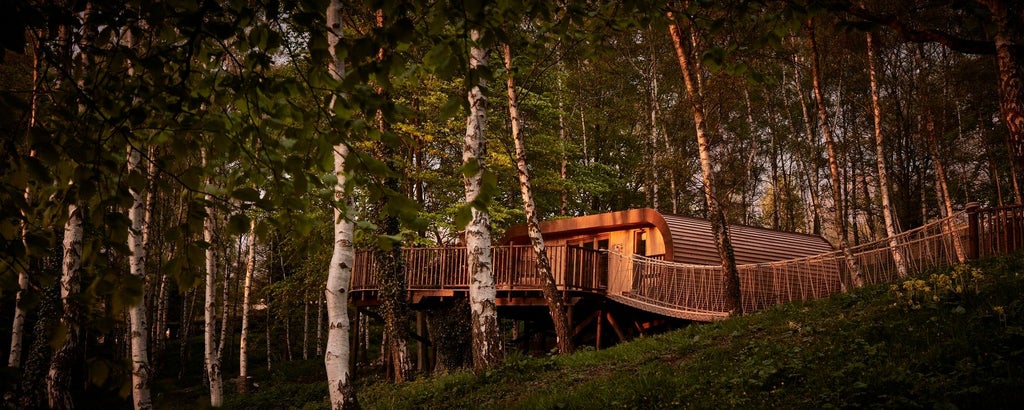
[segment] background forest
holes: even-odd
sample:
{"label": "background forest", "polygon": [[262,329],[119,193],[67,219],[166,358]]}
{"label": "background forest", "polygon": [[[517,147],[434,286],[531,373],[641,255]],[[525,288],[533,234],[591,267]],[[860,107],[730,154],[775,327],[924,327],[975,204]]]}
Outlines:
{"label": "background forest", "polygon": [[[870,242],[887,236],[883,202],[892,211],[895,231],[912,229],[974,201],[990,206],[1022,202],[1017,173],[1024,153],[1020,59],[1024,8],[1009,1],[694,1],[671,4],[628,0],[613,2],[401,1],[329,2],[325,0],[190,1],[12,1],[3,8],[0,84],[0,345],[10,356],[0,386],[9,407],[73,407],[90,398],[139,407],[140,386],[161,391],[246,377],[298,360],[323,356],[330,328],[324,289],[336,236],[335,210],[355,224],[350,248],[392,252],[400,247],[457,245],[468,222],[486,210],[495,243],[509,226],[525,223],[505,81],[515,79],[520,123],[538,215],[541,220],[642,207],[688,216],[707,217],[694,114],[669,26],[681,26],[703,104],[715,199],[730,223],[825,235],[833,244]],[[474,86],[486,97],[486,154],[466,158],[467,122]],[[478,175],[480,195],[467,201],[467,181]],[[330,10],[340,10],[337,37],[330,36]],[[477,48],[491,65],[470,58]]]}

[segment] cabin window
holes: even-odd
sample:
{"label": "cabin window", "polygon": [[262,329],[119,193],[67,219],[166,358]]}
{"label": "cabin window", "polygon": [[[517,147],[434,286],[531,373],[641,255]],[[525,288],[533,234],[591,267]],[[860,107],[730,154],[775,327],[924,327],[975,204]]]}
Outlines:
{"label": "cabin window", "polygon": [[634,233],[634,254],[645,256],[647,255],[647,247],[646,232],[642,230]]}

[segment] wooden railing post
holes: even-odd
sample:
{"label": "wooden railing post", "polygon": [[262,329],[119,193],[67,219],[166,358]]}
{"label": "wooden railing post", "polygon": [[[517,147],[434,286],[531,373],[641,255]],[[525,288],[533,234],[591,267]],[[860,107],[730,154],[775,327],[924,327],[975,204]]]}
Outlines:
{"label": "wooden railing post", "polygon": [[966,209],[968,220],[968,259],[978,259],[980,255],[980,234],[978,214],[980,206],[978,202],[971,202],[966,205]]}

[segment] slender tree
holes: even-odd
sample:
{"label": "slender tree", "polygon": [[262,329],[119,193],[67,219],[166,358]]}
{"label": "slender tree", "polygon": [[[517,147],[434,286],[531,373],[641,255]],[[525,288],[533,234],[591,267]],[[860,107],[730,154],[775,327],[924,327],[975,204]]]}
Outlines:
{"label": "slender tree", "polygon": [[472,84],[468,94],[469,109],[463,153],[465,199],[469,206],[471,217],[465,229],[468,271],[470,275],[469,297],[470,301],[474,369],[481,370],[496,365],[503,355],[497,319],[495,282],[492,266],[490,220],[483,198],[480,198],[484,177],[486,107],[487,101],[483,91],[485,84],[480,75],[487,66],[486,53],[481,43],[481,30],[473,27],[470,31],[470,46],[469,53],[470,77],[478,79]]}
{"label": "slender tree", "polygon": [[239,375],[237,388],[240,393],[246,393],[249,385],[248,378],[248,341],[250,309],[251,303],[252,282],[256,267],[256,237],[255,233],[256,223],[255,219],[250,221],[250,226],[247,246],[246,267],[243,288],[242,315],[241,322],[239,352]]}
{"label": "slender tree", "polygon": [[[324,360],[332,409],[358,408],[354,386],[350,374],[350,321],[348,315],[348,292],[354,263],[352,201],[346,191],[346,187],[348,180],[345,168],[349,150],[347,144],[339,143],[334,146],[333,158],[334,172],[337,182],[334,188],[334,231],[333,250],[325,290],[328,321],[328,337]],[[327,34],[329,58],[327,70],[332,78],[339,83],[345,74],[345,65],[338,53],[343,34],[342,20],[343,16],[343,8],[340,0],[331,0],[326,11]],[[329,112],[334,112],[333,107],[339,103],[339,95],[335,94],[331,98]]]}
{"label": "slender tree", "polygon": [[863,280],[858,266],[849,248],[847,226],[843,211],[842,180],[840,173],[837,154],[834,141],[829,123],[828,113],[821,85],[819,62],[819,53],[815,37],[813,21],[808,21],[807,26],[808,36],[811,55],[812,81],[818,114],[819,124],[824,138],[829,161],[829,167],[831,175],[832,196],[834,211],[833,216],[838,238],[839,246],[844,254],[851,282],[854,287],[859,287],[863,285]]}
{"label": "slender tree", "polygon": [[[723,283],[725,291],[725,310],[731,315],[741,315],[743,311],[738,271],[725,217],[713,189],[713,175],[707,127],[705,123],[705,114],[699,81],[696,77],[693,59],[684,45],[680,29],[672,12],[668,11],[669,31],[683,75],[684,81],[694,118],[702,175],[702,182],[707,210],[707,214],[723,268]],[[691,37],[696,35],[691,30]]]}
{"label": "slender tree", "polygon": [[[204,308],[204,341],[206,374],[209,382],[210,394],[210,403],[212,407],[221,407],[223,402],[223,378],[221,364],[221,343],[218,343],[217,330],[217,255],[216,251],[217,243],[215,236],[215,225],[216,211],[213,205],[214,197],[209,193],[205,193],[205,209],[206,215],[203,221],[203,238],[206,243],[205,258],[205,270],[206,274]],[[210,165],[207,159],[210,154],[204,150],[202,154],[202,160],[204,168]],[[213,185],[212,175],[207,181],[207,185]],[[224,286],[228,286],[225,281]]]}
{"label": "slender tree", "polygon": [[539,227],[539,218],[537,214],[527,161],[525,144],[521,129],[513,67],[511,48],[507,43],[502,46],[505,67],[507,71],[507,85],[508,105],[512,136],[514,141],[520,191],[527,220],[527,228],[532,247],[537,259],[537,266],[542,282],[542,292],[549,309],[554,325],[559,353],[564,354],[571,354],[574,348],[572,341],[572,331],[567,315],[565,300],[559,292],[552,272],[542,233]]}
{"label": "slender tree", "polygon": [[878,174],[877,182],[882,203],[882,210],[885,227],[894,263],[897,268],[897,273],[901,278],[907,275],[907,267],[897,239],[897,223],[891,207],[889,191],[889,181],[886,163],[884,136],[882,128],[882,115],[880,106],[875,53],[877,46],[873,40],[872,32],[866,34],[868,63],[871,92],[873,120],[875,137],[876,159]]}

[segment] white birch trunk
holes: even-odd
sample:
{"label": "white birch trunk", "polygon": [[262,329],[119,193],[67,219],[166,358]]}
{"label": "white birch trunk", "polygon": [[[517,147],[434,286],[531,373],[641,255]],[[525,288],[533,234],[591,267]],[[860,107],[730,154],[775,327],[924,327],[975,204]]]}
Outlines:
{"label": "white birch trunk", "polygon": [[[149,385],[150,374],[151,370],[148,351],[149,339],[149,330],[147,323],[145,284],[146,273],[145,269],[146,247],[143,234],[145,219],[145,203],[143,194],[130,187],[130,193],[133,198],[133,204],[129,211],[131,226],[129,230],[128,245],[131,255],[129,259],[130,274],[137,277],[143,285],[143,293],[138,303],[129,308],[130,323],[132,372],[132,388],[133,402],[136,410],[152,408]],[[128,173],[142,173],[144,169],[141,163],[141,153],[129,146],[128,151]]]}
{"label": "white birch trunk", "polygon": [[[472,218],[465,229],[468,271],[471,277],[469,290],[474,368],[480,370],[497,364],[501,357],[501,346],[498,328],[496,304],[496,292],[492,268],[491,239],[489,215],[487,211],[471,207]],[[474,84],[467,94],[471,112],[467,119],[467,128],[463,150],[463,164],[477,163],[477,171],[464,179],[465,195],[467,203],[474,201],[480,193],[484,172],[483,167],[486,150],[485,137],[486,111],[486,99],[482,90],[483,79],[479,84]],[[479,29],[470,29],[470,66],[471,72],[487,66],[485,50],[477,42],[482,38]]]}
{"label": "white birch trunk", "polygon": [[[724,306],[729,315],[739,315],[743,313],[740,284],[735,258],[724,213],[718,203],[713,190],[713,177],[705,113],[701,91],[701,80],[698,74],[700,70],[694,67],[699,62],[695,62],[684,46],[680,29],[674,22],[673,12],[667,12],[670,20],[669,30],[680,66],[695,122],[695,128],[702,171],[702,183],[707,209],[707,214],[723,268]],[[697,45],[696,33],[691,30],[690,35],[693,46]]]}
{"label": "white birch trunk", "polygon": [[245,277],[243,287],[243,300],[239,350],[239,371],[238,390],[241,394],[247,392],[249,386],[247,365],[248,353],[249,313],[250,315],[252,280],[254,275],[256,262],[256,238],[255,231],[256,221],[254,219],[250,221],[250,228]]}
{"label": "white birch trunk", "polygon": [[[354,261],[353,235],[354,229],[351,212],[352,204],[345,192],[346,179],[345,166],[349,150],[345,144],[337,144],[334,150],[334,172],[338,182],[334,189],[334,247],[325,288],[328,322],[328,336],[324,359],[331,405],[332,409],[353,408],[358,406],[352,381],[350,375],[350,324],[347,307],[348,295]],[[331,0],[326,12],[327,34],[331,59],[328,65],[328,70],[333,79],[341,81],[345,71],[344,62],[337,56],[337,48],[343,36],[342,25],[342,8],[340,0]],[[338,96],[333,96],[331,103],[331,112]]]}
{"label": "white birch trunk", "polygon": [[504,44],[503,49],[505,66],[508,72],[507,87],[509,114],[511,122],[511,129],[515,147],[518,176],[523,205],[527,220],[528,233],[532,247],[537,258],[537,266],[542,282],[542,292],[549,309],[553,321],[558,349],[561,354],[571,354],[574,349],[572,341],[572,331],[568,320],[565,301],[557,289],[557,285],[553,276],[538,218],[527,163],[525,144],[521,129],[515,85],[512,67],[512,59],[510,45]]}
{"label": "white birch trunk", "polygon": [[63,309],[61,324],[66,331],[60,346],[52,358],[46,379],[49,408],[66,409],[74,407],[68,390],[71,382],[70,367],[78,360],[79,338],[79,310],[72,299],[80,290],[81,260],[84,234],[82,208],[77,204],[70,204],[68,208],[68,218],[64,228],[62,272],[60,284],[61,298]]}
{"label": "white birch trunk", "polygon": [[888,174],[885,160],[884,137],[881,124],[881,110],[879,102],[879,95],[875,54],[875,46],[872,35],[869,31],[866,36],[872,104],[876,149],[876,160],[878,172],[878,182],[882,205],[884,223],[893,259],[899,277],[905,277],[907,273],[907,267],[897,239],[896,221],[891,209],[889,190]]}
{"label": "white birch trunk", "polygon": [[843,253],[853,286],[858,287],[863,286],[863,279],[858,266],[849,248],[846,221],[843,216],[842,185],[834,141],[828,121],[828,115],[821,85],[818,52],[814,31],[813,23],[808,23],[809,41],[812,55],[811,59],[813,91],[815,96],[819,118],[819,125],[823,134],[828,155],[832,186],[832,195],[834,210],[833,217],[837,232],[839,247]]}
{"label": "white birch trunk", "polygon": [[[21,362],[23,333],[26,312],[22,306],[22,299],[29,286],[29,278],[27,270],[30,265],[30,257],[26,259],[25,266],[18,273],[18,290],[16,296],[14,317],[12,327],[11,341],[8,362],[8,367],[19,368]],[[33,56],[32,93],[30,99],[30,106],[28,132],[34,130],[38,98],[39,64],[39,55],[41,51],[38,42],[33,42]],[[21,225],[22,241],[27,253],[29,248],[27,241],[28,225],[23,221]],[[27,206],[32,203],[31,187],[26,185],[24,193],[24,199]],[[30,150],[29,156],[33,158],[37,155],[35,150]],[[29,218],[23,209],[22,214],[26,222]]]}
{"label": "white birch trunk", "polygon": [[[214,224],[215,210],[212,205],[213,198],[211,194],[206,194],[205,199],[207,203],[205,210],[207,214],[204,220],[203,230],[204,240],[208,245],[205,254],[206,279],[205,288],[204,321],[205,326],[204,333],[205,360],[207,375],[210,386],[210,403],[212,407],[221,407],[223,400],[223,384],[219,351],[217,344],[217,302],[217,269],[214,232]],[[203,157],[203,165],[207,167],[205,151]]]}

